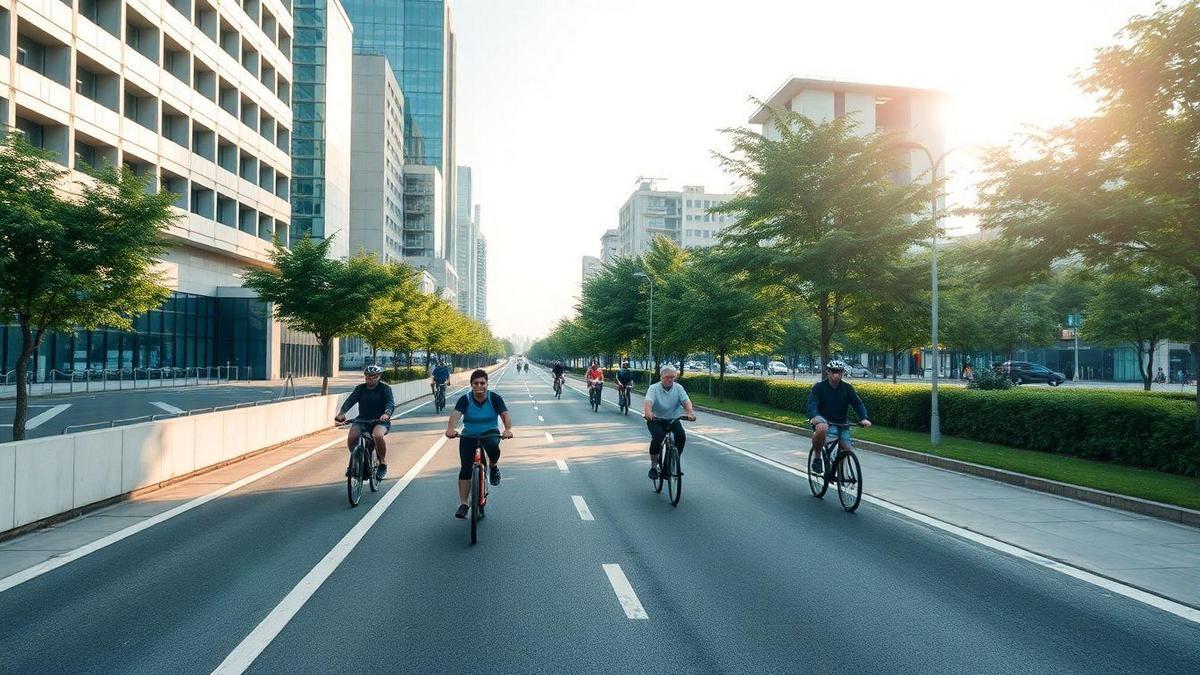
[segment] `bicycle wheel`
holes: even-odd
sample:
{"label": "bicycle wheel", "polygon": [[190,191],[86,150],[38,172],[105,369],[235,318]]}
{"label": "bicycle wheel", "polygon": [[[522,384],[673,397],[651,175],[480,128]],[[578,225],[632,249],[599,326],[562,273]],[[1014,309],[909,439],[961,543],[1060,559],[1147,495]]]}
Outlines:
{"label": "bicycle wheel", "polygon": [[479,491],[481,468],[477,463],[473,469],[469,492],[469,514],[468,518],[470,523],[470,541],[473,546],[477,541],[477,528],[480,517],[479,507],[481,495]]}
{"label": "bicycle wheel", "polygon": [[808,456],[808,462],[806,468],[806,472],[808,475],[808,484],[813,495],[818,498],[822,498],[828,487],[823,474],[814,474],[811,470],[814,458],[822,451],[816,448],[812,448]]}
{"label": "bicycle wheel", "polygon": [[668,449],[670,466],[667,479],[669,496],[672,506],[677,506],[680,500],[682,492],[682,479],[683,473],[681,469],[681,456],[676,446],[672,443]]}
{"label": "bicycle wheel", "polygon": [[666,474],[668,469],[668,461],[669,455],[664,447],[662,451],[662,460],[659,469],[658,478],[653,480],[654,489],[656,493],[661,493],[664,486]]}
{"label": "bicycle wheel", "polygon": [[836,468],[837,489],[840,503],[847,512],[854,512],[860,504],[862,491],[862,477],[860,464],[854,452],[842,450]]}
{"label": "bicycle wheel", "polygon": [[363,463],[360,443],[350,454],[347,482],[348,496],[351,507],[356,507],[359,503],[361,498],[363,478]]}
{"label": "bicycle wheel", "polygon": [[367,465],[367,473],[371,492],[377,492],[379,483],[376,477],[377,469],[379,462],[373,446],[368,453],[370,460]]}

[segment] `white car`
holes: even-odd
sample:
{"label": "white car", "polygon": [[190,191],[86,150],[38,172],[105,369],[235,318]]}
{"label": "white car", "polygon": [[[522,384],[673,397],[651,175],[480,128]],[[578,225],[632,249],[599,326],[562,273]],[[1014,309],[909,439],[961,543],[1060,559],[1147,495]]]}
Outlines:
{"label": "white car", "polygon": [[[728,363],[725,367],[725,373],[739,373],[740,369],[733,363]],[[713,369],[716,370],[716,368]]]}
{"label": "white car", "polygon": [[770,361],[766,369],[768,374],[773,375],[787,375],[790,371],[783,362],[777,361]]}

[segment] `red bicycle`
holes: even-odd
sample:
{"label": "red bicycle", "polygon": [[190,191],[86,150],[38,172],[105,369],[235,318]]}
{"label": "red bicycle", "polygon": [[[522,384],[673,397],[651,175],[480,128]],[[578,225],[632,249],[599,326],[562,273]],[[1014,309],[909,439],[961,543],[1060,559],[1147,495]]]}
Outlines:
{"label": "red bicycle", "polygon": [[501,435],[496,432],[484,434],[457,434],[458,437],[475,440],[476,444],[474,461],[469,485],[468,516],[470,531],[470,541],[472,545],[477,543],[478,522],[483,519],[488,495],[488,486],[487,482],[489,462],[483,448],[482,441],[485,437]]}

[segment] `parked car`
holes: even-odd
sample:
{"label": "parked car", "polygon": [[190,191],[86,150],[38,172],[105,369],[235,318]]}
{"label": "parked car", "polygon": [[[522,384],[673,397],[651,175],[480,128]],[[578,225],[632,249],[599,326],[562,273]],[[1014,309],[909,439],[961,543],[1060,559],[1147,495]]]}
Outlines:
{"label": "parked car", "polygon": [[865,366],[857,362],[852,362],[847,364],[846,374],[850,377],[863,378],[869,378],[874,377],[874,374]]}
{"label": "parked car", "polygon": [[770,361],[766,369],[768,375],[787,375],[789,371],[788,367],[781,361]]}
{"label": "parked car", "polygon": [[725,373],[738,373],[741,371],[736,364],[731,362],[725,365]]}
{"label": "parked car", "polygon": [[1000,364],[998,370],[1009,377],[1014,384],[1045,382],[1051,386],[1057,386],[1066,381],[1065,374],[1050,370],[1045,366],[1023,361],[1007,361]]}

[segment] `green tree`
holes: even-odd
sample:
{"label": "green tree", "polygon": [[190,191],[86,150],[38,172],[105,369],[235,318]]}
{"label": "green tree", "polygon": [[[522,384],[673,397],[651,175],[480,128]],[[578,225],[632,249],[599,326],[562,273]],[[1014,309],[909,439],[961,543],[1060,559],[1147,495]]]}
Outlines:
{"label": "green tree", "polygon": [[853,319],[853,327],[848,333],[872,349],[884,351],[891,357],[893,382],[897,381],[901,354],[923,344],[928,344],[930,337],[930,307],[927,287],[927,257],[910,256],[898,265],[885,271],[888,276],[877,292],[858,303]]}
{"label": "green tree", "polygon": [[[1200,289],[1200,192],[1196,187],[1200,173],[1200,77],[1200,0],[1188,0],[1172,8],[1160,4],[1153,14],[1134,17],[1121,32],[1119,43],[1099,51],[1089,73],[1081,79],[1083,89],[1100,101],[1099,113],[1029,138],[1018,150],[996,149],[986,159],[990,177],[984,182],[980,200],[983,227],[999,230],[1017,258],[1033,269],[1073,254],[1097,266],[1115,257],[1128,258],[1146,267],[1156,266],[1186,274],[1195,288]],[[1193,352],[1200,346],[1200,305],[1191,307]],[[1195,431],[1200,440],[1200,399],[1198,395]],[[1200,303],[1200,291],[1190,295],[1193,303]]]}
{"label": "green tree", "polygon": [[382,347],[386,349],[402,341],[412,330],[411,324],[416,321],[412,308],[423,304],[419,287],[419,273],[407,264],[401,263],[378,264],[378,274],[390,277],[391,282],[386,292],[370,302],[369,321],[360,322],[355,328],[355,334],[363,338],[372,348],[372,363],[378,364],[378,350]]}
{"label": "green tree", "polygon": [[[662,236],[655,236],[648,250],[642,256],[642,266],[654,288],[655,300],[653,333],[657,348],[654,367],[657,374],[663,355],[668,355],[677,360],[682,370],[689,354],[700,348],[700,336],[689,329],[686,316],[700,309],[682,302],[685,285],[684,267],[689,253],[670,240]],[[638,323],[644,326],[649,324],[649,314],[642,314]],[[649,285],[642,284],[647,300],[645,307],[649,310]]]}
{"label": "green tree", "polygon": [[898,262],[902,253],[932,234],[931,221],[917,218],[928,213],[929,187],[918,183],[899,185],[892,180],[894,172],[908,167],[894,147],[896,139],[880,133],[860,135],[851,115],[820,124],[792,111],[769,108],[772,136],[745,129],[726,130],[732,142],[732,154],[718,156],[724,168],[741,180],[745,188],[716,211],[734,215],[738,220],[722,234],[723,242],[738,251],[735,267],[781,286],[807,304],[818,321],[818,340],[822,363],[828,361],[833,337],[846,328],[843,320],[859,300],[869,299],[879,291],[879,277]]}
{"label": "green tree", "polygon": [[273,303],[275,318],[292,328],[315,336],[321,348],[322,394],[328,394],[328,379],[332,374],[332,343],[335,338],[359,333],[362,322],[371,320],[370,310],[371,304],[389,293],[392,276],[381,269],[380,264],[373,256],[361,255],[345,260],[330,259],[327,255],[332,239],[315,240],[307,236],[292,244],[291,249],[276,243],[270,255],[273,268],[248,268],[244,274],[244,285],[257,293],[262,300]]}
{"label": "green tree", "polygon": [[124,168],[104,167],[79,184],[78,197],[72,198],[59,191],[67,173],[52,163],[50,155],[30,145],[20,132],[9,133],[0,143],[0,280],[0,316],[13,317],[22,336],[16,362],[16,400],[12,439],[25,439],[28,404],[27,372],[30,360],[48,333],[101,328],[132,329],[131,318],[161,304],[169,296],[155,262],[167,250],[163,235],[175,217],[171,209],[175,196],[165,192],[147,193],[145,181]]}
{"label": "green tree", "polygon": [[779,345],[779,351],[790,359],[793,367],[799,362],[802,356],[810,360],[813,353],[819,350],[820,346],[818,335],[819,329],[816,319],[806,306],[798,310],[791,311],[782,328],[782,335]]}
{"label": "green tree", "polygon": [[1081,334],[1085,339],[1109,346],[1128,345],[1135,349],[1144,389],[1149,391],[1154,377],[1154,356],[1156,350],[1163,340],[1188,335],[1190,328],[1190,318],[1185,301],[1194,290],[1186,278],[1178,274],[1168,277],[1145,270],[1135,270],[1102,277],[1084,309],[1084,320]]}

